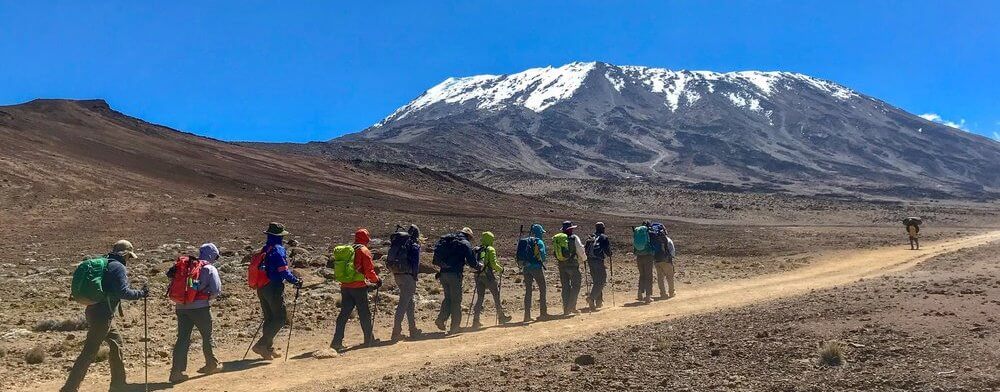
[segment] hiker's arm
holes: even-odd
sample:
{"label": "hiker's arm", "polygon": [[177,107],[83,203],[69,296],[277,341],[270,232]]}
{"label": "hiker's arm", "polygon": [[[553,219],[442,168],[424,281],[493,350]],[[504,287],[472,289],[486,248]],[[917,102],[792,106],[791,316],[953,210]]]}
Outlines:
{"label": "hiker's arm", "polygon": [[601,241],[600,248],[604,250],[605,255],[609,257],[613,255],[612,247],[610,241],[607,236],[601,235],[603,236],[599,237],[598,241]]}
{"label": "hiker's arm", "polygon": [[176,266],[171,266],[165,273],[165,274],[169,279],[173,279],[174,275],[176,272]]}
{"label": "hiker's arm", "polygon": [[543,240],[540,239],[536,241],[538,245],[536,248],[537,253],[536,255],[538,259],[541,263],[545,263],[547,258],[547,249],[545,244]]}
{"label": "hiker's arm", "polygon": [[380,281],[380,279],[374,270],[373,258],[370,252],[367,248],[361,248],[356,253],[356,258],[355,260],[359,268],[359,272],[363,274],[368,282],[372,283],[376,283]]}
{"label": "hiker's arm", "polygon": [[668,255],[671,260],[675,257],[675,247],[673,242],[671,238],[667,238],[667,247]]}
{"label": "hiker's arm", "polygon": [[484,267],[480,264],[476,258],[475,252],[470,244],[466,246],[465,258],[466,263],[469,267],[480,270]]}
{"label": "hiker's arm", "polygon": [[574,236],[575,240],[575,244],[574,244],[576,256],[577,256],[577,260],[586,260],[587,258],[585,249],[583,245],[579,236]]}
{"label": "hiker's arm", "polygon": [[276,247],[273,251],[268,254],[267,259],[268,265],[273,265],[277,274],[280,279],[293,284],[299,283],[299,279],[293,275],[288,265],[285,248],[281,247]]}
{"label": "hiker's arm", "polygon": [[221,294],[221,280],[217,269],[213,267],[205,267],[201,273],[199,285],[200,285],[202,291],[210,295],[210,299],[214,299]]}
{"label": "hiker's arm", "polygon": [[493,269],[497,273],[503,273],[504,269],[498,262],[495,248],[492,246],[488,246],[485,251],[484,260],[486,260],[486,265]]}
{"label": "hiker's arm", "polygon": [[411,269],[416,276],[419,270],[419,266],[420,262],[419,262],[421,247],[419,244],[415,243],[410,247],[408,260],[410,264]]}
{"label": "hiker's arm", "polygon": [[108,292],[112,293],[118,298],[126,300],[137,300],[143,298],[143,292],[140,290],[131,289],[129,286],[129,280],[127,276],[125,267],[119,263],[110,263],[106,272],[110,275]]}

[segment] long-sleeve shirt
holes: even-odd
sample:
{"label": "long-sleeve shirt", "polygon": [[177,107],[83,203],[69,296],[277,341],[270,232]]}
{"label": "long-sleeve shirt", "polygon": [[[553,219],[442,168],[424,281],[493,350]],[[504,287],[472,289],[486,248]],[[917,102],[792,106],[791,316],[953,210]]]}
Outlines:
{"label": "long-sleeve shirt", "polygon": [[355,282],[341,283],[341,288],[366,288],[368,283],[376,283],[380,281],[380,279],[374,270],[373,256],[367,246],[356,244],[354,259],[354,266],[358,272],[365,276],[365,280]]}
{"label": "long-sleeve shirt", "polygon": [[454,248],[444,250],[446,252],[443,256],[443,264],[439,270],[443,273],[456,273],[460,274],[464,272],[464,267],[468,266],[477,270],[483,268],[476,259],[474,249],[469,241],[465,239],[462,234],[454,234],[463,239],[455,240],[458,242],[448,245]]}
{"label": "long-sleeve shirt", "polygon": [[575,249],[576,257],[577,262],[581,261],[586,260],[586,251],[584,246],[580,238],[576,235],[570,236],[570,240],[573,245]]}
{"label": "long-sleeve shirt", "polygon": [[673,262],[674,259],[676,255],[676,252],[674,242],[668,236],[666,239],[666,249],[667,261]]}
{"label": "long-sleeve shirt", "polygon": [[613,255],[612,247],[610,242],[608,238],[604,233],[599,233],[601,234],[596,234],[595,247],[599,250],[595,256],[598,260],[602,260]]}
{"label": "long-sleeve shirt", "polygon": [[91,312],[97,316],[110,319],[114,317],[114,313],[118,311],[121,300],[137,300],[143,297],[142,291],[133,289],[130,286],[124,257],[114,253],[107,255],[108,261],[107,267],[102,278],[102,285],[109,300],[88,306],[86,311]]}
{"label": "long-sleeve shirt", "polygon": [[282,243],[282,237],[271,235],[269,233],[265,247],[272,247],[265,257],[265,271],[268,278],[271,282],[279,282],[286,281],[293,284],[297,283],[299,279],[293,275],[288,264],[286,250]]}

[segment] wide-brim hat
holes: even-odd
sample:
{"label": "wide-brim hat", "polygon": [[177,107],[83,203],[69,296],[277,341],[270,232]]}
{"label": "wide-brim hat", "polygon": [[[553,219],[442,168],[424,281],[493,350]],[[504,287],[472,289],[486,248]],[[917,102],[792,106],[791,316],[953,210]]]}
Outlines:
{"label": "wide-brim hat", "polygon": [[569,230],[577,228],[579,226],[573,225],[575,224],[571,221],[564,221],[562,224],[562,230]]}
{"label": "wide-brim hat", "polygon": [[269,223],[269,225],[267,230],[262,233],[277,236],[284,236],[292,234],[285,230],[284,225],[276,222]]}
{"label": "wide-brim hat", "polygon": [[134,248],[130,241],[124,240],[118,240],[113,246],[111,253],[118,254],[124,257],[134,259],[138,257],[134,252]]}

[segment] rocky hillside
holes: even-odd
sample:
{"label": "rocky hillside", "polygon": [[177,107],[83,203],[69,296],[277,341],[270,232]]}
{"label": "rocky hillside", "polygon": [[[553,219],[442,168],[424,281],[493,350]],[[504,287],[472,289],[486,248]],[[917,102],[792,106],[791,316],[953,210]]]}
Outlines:
{"label": "rocky hillside", "polygon": [[715,182],[747,188],[768,188],[818,193],[848,190],[909,195],[995,196],[1000,190],[1000,143],[926,120],[836,83],[790,72],[735,72],[681,71],[593,62],[532,69],[510,75],[483,75],[447,79],[366,130],[323,143],[279,147],[334,156],[408,163],[480,175],[496,172],[518,172],[567,177],[630,178],[675,180],[694,183]]}

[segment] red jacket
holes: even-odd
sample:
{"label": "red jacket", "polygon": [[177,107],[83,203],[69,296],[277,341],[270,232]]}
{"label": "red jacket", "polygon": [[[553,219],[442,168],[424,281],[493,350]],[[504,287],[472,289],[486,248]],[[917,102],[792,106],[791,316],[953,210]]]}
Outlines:
{"label": "red jacket", "polygon": [[374,270],[373,256],[367,246],[370,241],[370,233],[365,229],[359,229],[355,234],[355,244],[363,245],[355,250],[354,264],[358,271],[365,276],[367,282],[363,281],[346,283],[341,283],[341,288],[363,288],[367,286],[368,282],[373,283],[378,283],[380,279]]}

